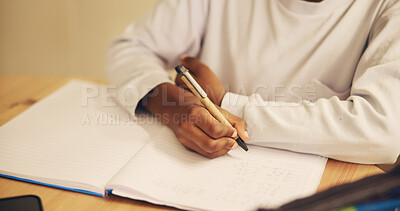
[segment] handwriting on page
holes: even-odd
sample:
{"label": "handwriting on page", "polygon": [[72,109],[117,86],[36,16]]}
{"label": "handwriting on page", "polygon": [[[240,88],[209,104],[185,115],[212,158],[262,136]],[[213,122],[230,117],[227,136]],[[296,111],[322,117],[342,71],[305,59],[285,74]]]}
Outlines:
{"label": "handwriting on page", "polygon": [[[287,162],[271,161],[268,163],[250,163],[245,161],[241,161],[233,165],[234,171],[231,180],[227,180],[225,186],[230,188],[231,190],[223,194],[216,195],[216,200],[229,202],[233,201],[240,204],[252,203],[256,201],[261,201],[270,206],[275,202],[276,202],[283,196],[287,195],[291,188],[291,186],[286,186],[281,184],[291,184],[291,182],[297,175],[291,169],[296,168],[296,165]],[[232,190],[240,190],[240,193],[253,193],[251,194],[237,194],[238,192]]]}
{"label": "handwriting on page", "polygon": [[[178,195],[184,195],[188,197],[204,198],[222,203],[246,205],[260,206],[264,205],[271,206],[275,204],[279,204],[283,197],[285,200],[291,192],[297,192],[292,189],[299,184],[292,185],[298,182],[295,178],[300,178],[304,175],[299,175],[300,173],[292,170],[300,167],[293,163],[274,161],[272,160],[268,163],[260,164],[252,162],[242,161],[237,162],[228,168],[223,169],[226,178],[223,184],[220,184],[210,192],[210,187],[205,187],[204,183],[192,184],[184,184],[179,181],[173,181],[158,177],[153,178],[152,183],[157,187]],[[213,177],[213,174],[210,174],[210,181]],[[256,203],[262,201],[262,204]]]}
{"label": "handwriting on page", "polygon": [[198,154],[186,150],[169,129],[160,127],[152,139],[118,174],[111,183],[118,186],[123,186],[127,189],[134,190],[136,194],[143,193],[144,197],[150,196],[149,200],[154,202],[158,199],[163,199],[161,203],[168,202],[173,205],[190,205],[189,209],[196,208],[215,210],[244,210],[255,209],[260,206],[267,207],[275,207],[294,199],[313,192],[316,186],[311,182],[317,180],[314,175],[320,175],[323,170],[324,162],[320,157],[267,148],[252,146],[248,153],[241,150],[234,150],[223,156],[213,159],[208,159]]}

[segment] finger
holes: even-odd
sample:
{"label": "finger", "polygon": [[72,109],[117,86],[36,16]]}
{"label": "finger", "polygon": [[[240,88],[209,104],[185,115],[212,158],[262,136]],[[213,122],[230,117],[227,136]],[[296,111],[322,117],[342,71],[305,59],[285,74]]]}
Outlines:
{"label": "finger", "polygon": [[191,151],[195,151],[206,156],[208,153],[206,152],[200,147],[193,142],[181,136],[177,138],[179,139],[179,141],[188,149]]}
{"label": "finger", "polygon": [[227,150],[233,149],[236,143],[232,138],[228,138],[226,137],[218,139],[214,139],[210,137],[206,134],[199,128],[195,125],[189,125],[180,129],[179,134],[180,134],[185,138],[193,142],[206,152],[211,153],[213,153],[223,149],[229,149]]}
{"label": "finger", "polygon": [[185,148],[189,149],[190,151],[194,151],[204,156],[209,158],[213,158],[218,157],[227,153],[228,151],[229,153],[229,149],[223,149],[216,152],[210,153],[209,153],[205,151],[200,147],[193,142],[186,139],[187,138],[180,137],[179,139],[181,143],[185,146]]}
{"label": "finger", "polygon": [[218,106],[216,107],[223,113],[226,118],[232,125],[237,131],[238,135],[242,138],[242,140],[246,142],[249,141],[249,135],[247,129],[247,125],[245,120],[234,115],[223,109]]}
{"label": "finger", "polygon": [[230,150],[235,148],[236,147],[236,143],[234,139],[226,137],[218,138],[219,139],[214,139],[210,137],[206,134],[199,128],[197,127],[193,127],[192,134],[194,134],[190,137],[192,141],[202,148],[205,151],[209,153],[213,153],[223,149],[227,149]]}
{"label": "finger", "polygon": [[230,151],[231,150],[225,149],[220,150],[218,151],[207,155],[207,157],[211,158],[215,158],[223,155]]}
{"label": "finger", "polygon": [[237,133],[237,132],[233,127],[225,125],[221,123],[210,114],[207,110],[203,109],[198,111],[199,112],[198,117],[195,122],[196,126],[198,127],[205,133],[209,136],[214,139],[216,139],[224,137],[232,137],[232,138],[236,137]]}

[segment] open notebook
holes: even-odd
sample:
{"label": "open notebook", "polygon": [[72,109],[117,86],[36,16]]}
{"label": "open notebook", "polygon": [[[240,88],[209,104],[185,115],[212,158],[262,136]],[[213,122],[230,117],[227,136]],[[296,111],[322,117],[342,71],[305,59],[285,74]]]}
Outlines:
{"label": "open notebook", "polygon": [[[327,160],[322,157],[248,145],[250,149],[247,153],[238,148],[219,158],[209,159],[187,150],[180,144],[171,130],[152,117],[133,118],[123,110],[111,104],[112,99],[107,97],[104,86],[78,81],[72,81],[49,96],[35,104],[23,113],[0,127],[0,176],[101,196],[105,196],[110,192],[116,195],[187,209],[216,210],[247,210],[259,207],[275,207],[294,199],[314,193],[320,181]],[[88,99],[84,96],[95,96]]]}

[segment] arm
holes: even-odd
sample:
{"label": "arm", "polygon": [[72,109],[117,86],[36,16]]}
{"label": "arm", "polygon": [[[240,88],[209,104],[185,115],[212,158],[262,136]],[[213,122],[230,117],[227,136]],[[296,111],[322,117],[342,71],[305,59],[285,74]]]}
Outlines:
{"label": "arm", "polygon": [[133,114],[139,102],[150,90],[163,83],[174,83],[169,78],[166,69],[173,67],[179,62],[179,56],[183,53],[193,55],[197,55],[199,51],[208,9],[208,0],[191,1],[181,0],[163,0],[156,7],[145,16],[130,25],[120,37],[113,42],[107,57],[107,72],[110,84],[116,85],[118,90],[118,102]]}
{"label": "arm", "polygon": [[379,18],[371,31],[370,42],[359,63],[352,84],[351,95],[348,99],[341,101],[337,96],[329,99],[318,99],[314,104],[306,101],[298,103],[284,103],[264,102],[259,95],[242,96],[231,93],[226,94],[221,107],[236,115],[245,119],[248,125],[251,140],[253,144],[321,155],[340,160],[361,163],[391,163],[395,161],[400,152],[400,19],[399,2],[390,9],[387,9]]}
{"label": "arm", "polygon": [[133,115],[138,105],[142,106],[150,112],[160,118],[162,122],[172,129],[181,143],[188,148],[210,158],[218,157],[237,147],[236,143],[233,139],[237,133],[242,134],[245,130],[245,125],[243,120],[222,110],[236,128],[229,127],[220,123],[205,109],[194,95],[175,85],[168,77],[166,70],[178,64],[180,55],[184,53],[191,55],[197,55],[199,51],[208,9],[208,0],[170,0],[159,3],[157,7],[143,18],[128,27],[123,35],[114,42],[109,53],[107,70],[110,84],[116,84],[118,91],[117,101]]}
{"label": "arm", "polygon": [[[242,118],[246,121],[251,140],[250,144],[284,149],[301,152],[317,154],[339,160],[360,163],[393,163],[400,154],[400,18],[399,3],[397,3],[397,9],[392,6],[392,10],[387,10],[376,23],[371,31],[370,43],[363,55],[356,70],[351,91],[351,96],[345,100],[340,100],[337,96],[329,99],[322,98],[313,103],[306,101],[295,103],[274,102],[264,101],[259,95],[245,96],[232,93],[226,93],[222,85],[212,72],[207,68],[203,68],[199,71],[194,73],[196,79],[214,102],[234,115]],[[186,66],[195,65],[200,62],[193,58],[187,58],[182,63]],[[178,79],[177,84],[182,84]]]}

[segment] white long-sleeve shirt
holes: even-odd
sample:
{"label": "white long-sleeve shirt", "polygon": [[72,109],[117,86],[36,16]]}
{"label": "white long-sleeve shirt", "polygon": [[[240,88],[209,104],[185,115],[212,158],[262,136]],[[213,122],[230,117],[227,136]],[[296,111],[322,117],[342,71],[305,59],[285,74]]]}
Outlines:
{"label": "white long-sleeve shirt", "polygon": [[317,4],[299,0],[163,0],[147,15],[129,26],[121,37],[114,42],[109,53],[107,66],[110,84],[115,84],[125,94],[118,100],[133,113],[138,103],[151,89],[164,82],[172,82],[165,70],[178,64],[180,55],[187,54],[198,58],[212,69],[229,91],[223,99],[222,108],[246,120],[250,136],[250,143],[258,145],[316,154],[340,160],[361,163],[393,163],[400,153],[400,0],[325,0]]}

